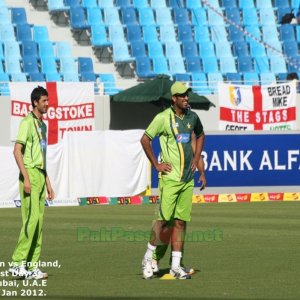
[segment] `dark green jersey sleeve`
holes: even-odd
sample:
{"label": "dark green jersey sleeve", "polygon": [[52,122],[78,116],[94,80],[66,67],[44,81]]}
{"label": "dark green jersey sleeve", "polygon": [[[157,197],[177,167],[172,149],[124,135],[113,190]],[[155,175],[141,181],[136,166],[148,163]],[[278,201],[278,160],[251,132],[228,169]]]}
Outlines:
{"label": "dark green jersey sleeve", "polygon": [[194,131],[197,138],[201,136],[204,133],[203,126],[200,119],[197,114],[195,114],[196,120],[195,119],[195,124]]}

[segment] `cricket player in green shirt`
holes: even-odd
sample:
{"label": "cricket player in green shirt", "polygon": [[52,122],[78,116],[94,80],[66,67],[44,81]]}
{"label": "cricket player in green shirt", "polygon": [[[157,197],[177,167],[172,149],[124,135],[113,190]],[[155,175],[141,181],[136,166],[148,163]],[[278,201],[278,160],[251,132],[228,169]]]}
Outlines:
{"label": "cricket player in green shirt", "polygon": [[47,128],[41,117],[47,112],[48,106],[48,91],[42,87],[38,86],[31,92],[31,102],[33,109],[21,122],[14,148],[14,156],[20,171],[19,182],[19,187],[21,200],[22,226],[17,245],[14,251],[12,258],[13,265],[9,268],[9,272],[14,276],[24,277],[27,279],[44,279],[48,277],[48,274],[43,272],[38,268],[38,264],[41,251],[42,239],[42,231],[46,192],[47,191],[49,200],[54,199],[54,194],[46,169]]}
{"label": "cricket player in green shirt", "polygon": [[[181,265],[182,252],[184,241],[184,235],[186,224],[191,219],[192,199],[194,184],[194,173],[197,167],[203,147],[205,137],[202,124],[197,114],[189,109],[188,93],[191,89],[180,82],[176,82],[171,86],[172,106],[157,115],[150,124],[141,139],[142,146],[149,160],[159,173],[159,186],[160,206],[158,218],[153,226],[153,234],[147,246],[147,250],[142,261],[143,278],[148,279],[153,277],[152,260],[153,254],[159,242],[160,233],[169,221],[174,220],[174,224],[171,235],[172,259],[170,274],[179,279],[190,279],[191,277]],[[158,162],[153,152],[151,141],[157,135],[159,136],[161,149],[161,162]],[[196,138],[196,146],[194,152],[192,146],[192,135],[194,134]]]}

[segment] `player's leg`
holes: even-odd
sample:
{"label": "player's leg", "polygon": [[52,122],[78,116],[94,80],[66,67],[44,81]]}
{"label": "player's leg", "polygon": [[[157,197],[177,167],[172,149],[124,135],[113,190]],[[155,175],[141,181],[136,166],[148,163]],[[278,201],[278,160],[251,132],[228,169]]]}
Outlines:
{"label": "player's leg", "polygon": [[189,279],[190,276],[181,266],[182,251],[184,246],[184,241],[186,226],[186,222],[190,221],[191,217],[192,202],[192,198],[194,183],[192,179],[191,181],[183,184],[182,188],[177,200],[174,217],[175,221],[171,239],[172,247],[172,261],[170,273],[177,278],[184,279]]}

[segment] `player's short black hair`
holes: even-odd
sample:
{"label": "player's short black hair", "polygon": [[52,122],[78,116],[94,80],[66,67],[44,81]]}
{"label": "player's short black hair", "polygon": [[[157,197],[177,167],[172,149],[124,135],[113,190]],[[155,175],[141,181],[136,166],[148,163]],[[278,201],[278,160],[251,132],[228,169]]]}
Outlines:
{"label": "player's short black hair", "polygon": [[31,103],[33,108],[35,107],[34,102],[34,101],[38,101],[43,96],[48,96],[48,93],[46,89],[40,86],[36,86],[38,87],[34,88],[31,94]]}

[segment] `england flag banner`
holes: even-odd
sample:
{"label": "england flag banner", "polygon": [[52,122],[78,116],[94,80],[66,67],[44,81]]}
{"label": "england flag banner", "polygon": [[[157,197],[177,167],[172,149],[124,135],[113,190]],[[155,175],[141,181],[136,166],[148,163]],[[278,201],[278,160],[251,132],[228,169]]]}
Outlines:
{"label": "england flag banner", "polygon": [[287,83],[264,86],[257,86],[235,85],[224,83],[219,83],[218,88],[220,114],[219,129],[229,131],[243,131],[266,130],[274,131],[279,130],[284,131],[296,129],[296,82],[292,81]]}
{"label": "england flag banner", "polygon": [[82,82],[78,83],[70,82],[29,82],[25,83],[21,82],[12,83],[9,84],[11,101],[11,140],[15,141],[17,136],[19,125],[23,117],[25,117],[32,109],[30,97],[32,90],[39,85],[47,89],[49,101],[49,107],[47,112],[43,117],[48,129],[48,145],[56,144],[63,136],[66,131],[90,131],[95,130],[94,109],[94,87],[92,82]]}

